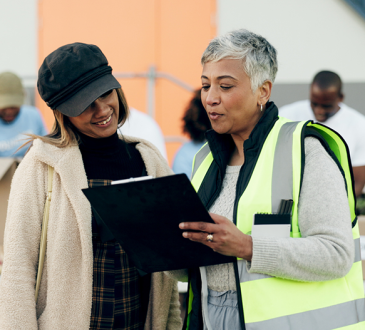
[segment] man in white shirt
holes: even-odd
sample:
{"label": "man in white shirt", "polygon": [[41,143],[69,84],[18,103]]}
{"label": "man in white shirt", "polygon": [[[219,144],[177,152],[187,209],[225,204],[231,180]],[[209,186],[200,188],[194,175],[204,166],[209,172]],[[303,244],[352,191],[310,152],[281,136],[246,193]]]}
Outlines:
{"label": "man in white shirt", "polygon": [[127,120],[122,127],[118,129],[118,132],[128,136],[130,136],[142,138],[150,142],[155,145],[165,159],[167,159],[167,156],[165,144],[164,137],[160,128],[156,121],[148,115],[133,108],[130,108],[130,114]]}
{"label": "man in white shirt", "polygon": [[344,96],[342,92],[342,83],[340,78],[336,73],[329,71],[320,71],[314,78],[310,90],[310,100],[306,100],[300,101],[281,107],[279,111],[280,116],[296,121],[311,120],[322,123],[334,130],[342,136],[346,142],[349,148],[353,170],[355,185],[355,192],[357,196],[361,195],[365,182],[365,117],[357,111],[342,103]]}

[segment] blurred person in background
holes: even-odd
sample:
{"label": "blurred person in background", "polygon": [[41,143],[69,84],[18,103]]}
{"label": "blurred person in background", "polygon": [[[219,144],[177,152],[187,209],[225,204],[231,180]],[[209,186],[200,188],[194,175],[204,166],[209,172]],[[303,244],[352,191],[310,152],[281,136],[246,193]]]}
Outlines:
{"label": "blurred person in background", "polygon": [[[212,39],[202,55],[201,98],[213,128],[206,132],[207,144],[196,154],[191,182],[214,222],[180,222],[183,237],[208,247],[217,253],[232,257],[231,263],[202,267],[170,272],[181,280],[189,278],[189,307],[184,329],[225,330],[275,329],[286,330],[310,329],[315,330],[362,327],[365,323],[365,304],[360,255],[359,231],[354,210],[354,197],[348,155],[345,142],[329,128],[309,122],[294,122],[279,116],[277,106],[270,100],[272,87],[278,70],[276,50],[265,38],[242,28]],[[279,232],[284,219],[283,212],[287,215],[287,232]],[[284,200],[289,204],[285,213],[280,206]],[[265,222],[253,225],[253,219],[261,218]],[[254,234],[255,229],[262,232]]]}
{"label": "blurred person in background", "polygon": [[336,73],[329,71],[321,71],[315,75],[310,87],[310,99],[300,101],[284,106],[279,109],[280,116],[296,121],[313,120],[323,124],[331,128],[341,135],[345,140],[348,146],[350,153],[355,184],[355,190],[356,196],[360,196],[363,190],[365,183],[365,116],[343,103],[344,97],[341,78]]}
{"label": "blurred person in background", "polygon": [[0,74],[0,157],[23,157],[28,148],[17,149],[23,144],[26,137],[24,134],[33,134],[43,136],[48,134],[40,113],[38,109],[32,106],[24,105],[25,92],[20,78],[15,74],[11,72],[4,72]]}
{"label": "blurred person in background", "polygon": [[[155,273],[141,276],[121,246],[93,215],[90,204],[82,192],[84,188],[110,185],[112,181],[147,175],[158,177],[173,174],[166,161],[152,144],[142,139],[118,136],[117,130],[126,120],[129,112],[127,103],[119,82],[115,79],[105,56],[97,46],[80,43],[74,43],[59,48],[46,57],[38,72],[38,90],[42,98],[53,111],[55,118],[55,123],[50,134],[44,137],[33,135],[30,141],[32,146],[15,172],[11,187],[4,239],[4,261],[0,285],[0,329],[5,330],[22,329],[59,330],[74,329],[83,330],[112,329],[181,330],[181,322],[178,298],[177,282],[162,273]],[[54,169],[47,235],[47,249],[40,286],[38,300],[35,299],[35,282],[39,255],[43,213],[47,192],[49,166]]]}
{"label": "blurred person in background", "polygon": [[118,129],[118,132],[128,136],[136,137],[144,139],[152,143],[158,149],[165,159],[167,159],[166,147],[163,135],[161,129],[157,123],[153,118],[146,114],[133,108],[130,108],[130,114],[127,120],[123,126]]}
{"label": "blurred person in background", "polygon": [[191,141],[184,143],[179,149],[175,155],[172,168],[175,174],[185,173],[190,180],[191,175],[193,159],[195,155],[204,144],[206,142],[205,137],[205,132],[209,129],[211,129],[211,125],[209,119],[201,101],[201,89],[195,91],[192,99],[191,99],[183,117],[183,132],[189,135]]}

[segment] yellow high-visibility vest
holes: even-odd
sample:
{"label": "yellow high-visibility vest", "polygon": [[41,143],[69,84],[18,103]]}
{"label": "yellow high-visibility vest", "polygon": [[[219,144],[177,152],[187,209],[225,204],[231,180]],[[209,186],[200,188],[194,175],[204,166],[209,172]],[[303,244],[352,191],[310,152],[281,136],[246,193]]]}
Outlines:
{"label": "yellow high-visibility vest", "polygon": [[[352,231],[354,240],[355,256],[353,266],[346,276],[335,280],[319,282],[302,282],[273,277],[268,275],[247,273],[245,266],[239,276],[239,285],[237,289],[243,310],[245,326],[247,330],[286,330],[365,329],[365,303],[360,250],[360,237],[355,212],[355,201],[352,178],[351,166],[347,146],[339,135],[325,126],[311,122],[292,122],[283,118],[279,118],[266,138],[248,185],[239,200],[237,211],[237,226],[242,232],[247,234],[251,233],[253,214],[258,213],[275,213],[281,199],[293,199],[291,237],[300,239],[301,235],[298,220],[298,204],[304,163],[303,159],[304,137],[303,131],[306,126],[314,128],[325,139],[341,165],[346,179],[348,199],[353,223]],[[204,179],[213,160],[208,144],[205,144],[194,158],[192,183],[197,192]],[[194,297],[190,285],[187,325],[186,329],[189,329],[190,314]]]}

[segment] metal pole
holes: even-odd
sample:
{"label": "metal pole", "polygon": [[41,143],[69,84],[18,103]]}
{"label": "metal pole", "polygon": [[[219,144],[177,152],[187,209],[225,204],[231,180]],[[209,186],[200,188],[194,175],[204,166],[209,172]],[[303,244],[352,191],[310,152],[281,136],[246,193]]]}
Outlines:
{"label": "metal pole", "polygon": [[156,69],[154,65],[150,65],[147,76],[147,112],[150,117],[155,118],[155,94],[156,74]]}
{"label": "metal pole", "polygon": [[172,75],[168,73],[162,72],[157,72],[156,74],[157,78],[164,78],[171,81],[173,83],[190,92],[192,92],[196,89],[190,85]]}

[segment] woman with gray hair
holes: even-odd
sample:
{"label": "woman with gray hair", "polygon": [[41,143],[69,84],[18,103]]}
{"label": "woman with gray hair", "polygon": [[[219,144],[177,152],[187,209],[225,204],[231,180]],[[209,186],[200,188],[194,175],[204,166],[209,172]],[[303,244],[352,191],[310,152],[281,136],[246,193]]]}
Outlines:
{"label": "woman with gray hair", "polygon": [[365,306],[359,250],[359,233],[354,210],[354,198],[351,168],[346,145],[340,136],[326,127],[312,122],[294,122],[278,117],[278,109],[269,99],[278,68],[275,48],[264,38],[246,30],[237,30],[212,40],[202,56],[202,101],[213,127],[206,135],[208,143],[196,154],[193,167],[192,183],[215,223],[187,222],[179,224],[185,238],[205,245],[218,253],[232,257],[232,263],[189,269],[189,304],[184,329],[225,329],[270,330],[357,328],[365,325]]}

